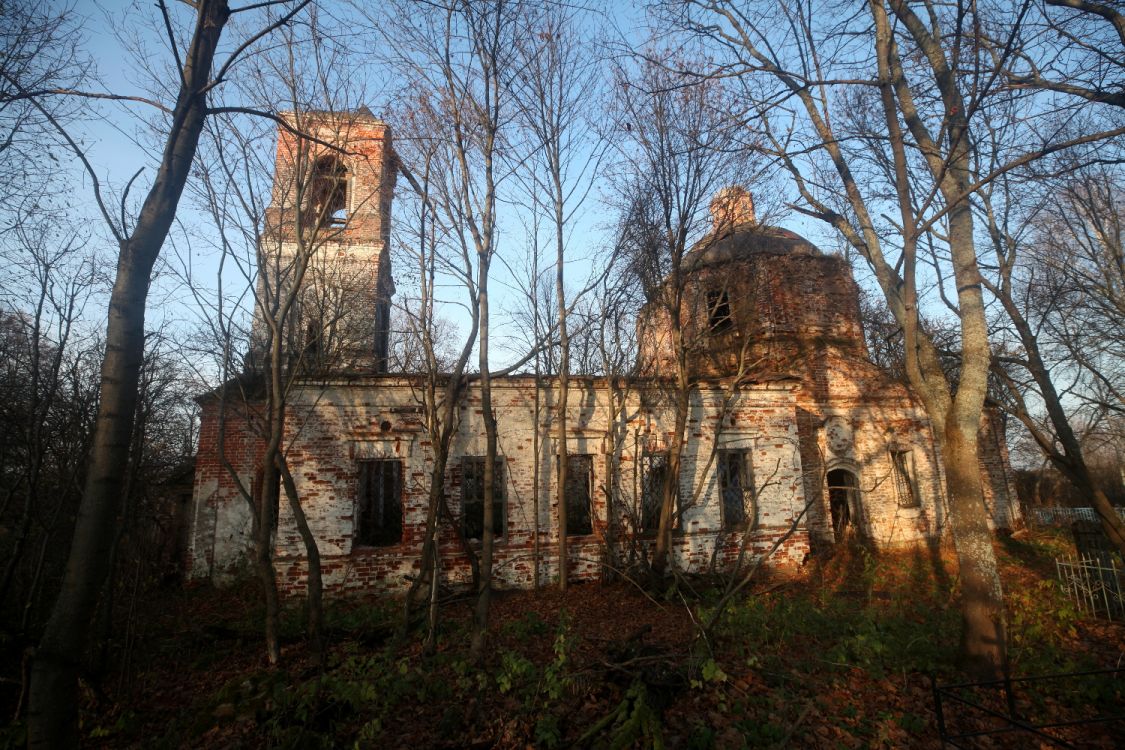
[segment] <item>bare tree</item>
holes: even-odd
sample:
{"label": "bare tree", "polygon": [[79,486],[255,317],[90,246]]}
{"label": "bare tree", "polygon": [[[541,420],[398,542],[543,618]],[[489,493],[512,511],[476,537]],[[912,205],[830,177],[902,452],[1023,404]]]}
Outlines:
{"label": "bare tree", "polygon": [[[426,339],[420,325],[426,314],[422,311],[420,300],[406,296],[406,302],[392,309],[387,371],[393,373],[412,373],[427,372],[431,355],[426,350]],[[437,314],[432,323],[433,329],[430,339],[433,343],[434,349],[432,356],[438,373],[452,372],[458,357],[459,326],[452,318]]]}
{"label": "bare tree", "polygon": [[[528,243],[525,264],[516,281],[517,287],[521,293],[515,310],[511,312],[529,349],[546,338],[553,306],[550,280],[546,275],[550,268],[543,268],[544,241],[540,227],[543,222],[543,208],[538,203],[539,191],[533,187],[528,189],[534,208],[526,219]],[[535,350],[532,367],[534,382],[532,417],[535,426],[532,436],[532,453],[534,460],[532,471],[532,486],[537,489],[532,494],[532,572],[533,586],[537,591],[542,581],[542,559],[541,492],[543,449],[545,443],[542,428],[544,406],[543,390],[544,376],[555,372],[555,346],[544,346]]]}
{"label": "bare tree", "polygon": [[711,221],[710,202],[722,187],[750,182],[754,159],[753,150],[744,147],[743,132],[724,84],[718,79],[699,81],[691,76],[674,73],[662,65],[644,59],[634,75],[620,71],[615,82],[619,109],[614,114],[615,139],[623,149],[623,169],[619,181],[622,205],[622,244],[647,299],[649,318],[660,321],[670,352],[674,384],[671,389],[675,421],[671,436],[651,568],[656,580],[664,575],[677,511],[681,462],[694,377],[690,357],[696,344],[684,317],[693,306],[689,296],[687,256],[697,238],[704,236]]}
{"label": "bare tree", "polygon": [[1125,527],[1088,462],[1080,428],[1098,423],[1108,410],[1122,412],[1122,322],[1125,317],[1125,269],[1118,180],[1103,168],[1088,168],[1056,180],[999,180],[978,192],[978,204],[994,250],[997,272],[994,280],[986,275],[983,284],[1002,306],[993,369],[1004,394],[997,401],[1022,424],[1046,459],[1092,504],[1110,541],[1125,555]]}
{"label": "bare tree", "polygon": [[1011,86],[1018,89],[1035,89],[1125,108],[1125,91],[1121,83],[1121,72],[1125,62],[1125,18],[1118,3],[1089,0],[1042,0],[1019,4],[1014,23],[1022,27],[1019,37],[1023,44],[999,47],[995,54],[1004,64],[1003,71]]}
{"label": "bare tree", "polygon": [[[241,476],[218,441],[220,459],[251,511],[255,566],[265,594],[267,656],[272,664],[280,659],[277,623],[279,600],[273,559],[279,502],[283,494],[302,543],[307,571],[307,623],[311,653],[319,663],[323,654],[320,553],[287,461],[288,444],[315,406],[294,404],[295,390],[315,390],[311,377],[339,372],[380,370],[385,366],[390,287],[387,249],[376,221],[395,169],[384,125],[359,104],[365,97],[360,78],[333,79],[334,67],[350,68],[347,51],[332,41],[338,32],[318,13],[310,11],[307,24],[278,31],[274,47],[245,64],[239,90],[248,105],[210,119],[207,146],[199,160],[201,200],[211,214],[220,240],[224,268],[233,268],[242,284],[236,296],[252,299],[253,322],[238,343],[237,307],[220,298],[209,322],[217,339],[224,377],[218,392],[220,434],[233,424],[258,436],[263,447],[251,478]],[[238,379],[229,378],[236,343],[248,344],[247,371]],[[354,249],[355,239],[374,251]]]}
{"label": "bare tree", "polygon": [[1043,214],[1034,226],[1032,259],[1043,264],[1048,286],[1043,289],[1042,303],[1050,301],[1060,306],[1048,319],[1050,333],[1089,377],[1089,386],[1082,397],[1095,409],[1118,414],[1125,413],[1125,286],[1125,229],[1122,218],[1122,177],[1118,169],[1108,167],[1093,167],[1047,184],[1053,200],[1045,202]]}
{"label": "bare tree", "polygon": [[[451,445],[460,424],[460,407],[468,382],[467,369],[477,335],[479,317],[472,261],[468,249],[444,223],[456,213],[456,194],[448,192],[455,184],[456,159],[445,138],[441,137],[447,118],[439,102],[422,93],[409,106],[403,120],[410,123],[409,134],[399,142],[398,157],[415,193],[396,227],[397,256],[405,261],[418,282],[416,291],[406,292],[411,303],[399,306],[416,353],[422,380],[418,395],[433,454],[427,494],[426,519],[419,572],[404,600],[403,630],[410,626],[413,610],[424,602],[427,606],[427,636],[423,647],[430,654],[436,648],[439,615],[437,594],[440,582],[439,527],[444,520],[451,524],[472,564],[475,579],[479,579],[479,565],[461,524],[456,522],[446,502],[446,473],[450,464]],[[465,293],[464,307],[471,323],[460,344],[448,337],[448,328],[440,314],[442,299],[438,291],[452,277]]]}
{"label": "bare tree", "polygon": [[[29,713],[29,743],[33,748],[77,745],[77,671],[86,643],[86,635],[106,573],[113,539],[112,530],[125,477],[144,345],[145,307],[152,269],[173,221],[215,90],[230,73],[232,65],[269,32],[293,18],[307,3],[298,2],[245,38],[224,61],[216,65],[216,48],[233,11],[224,0],[203,0],[193,8],[189,42],[180,41],[168,7],[162,2],[160,7],[179,79],[174,104],[162,110],[169,116],[167,138],[156,174],[138,213],[131,221],[123,220],[127,204],[124,196],[120,210],[111,207],[82,146],[62,126],[36,94],[21,83],[16,86],[19,96],[29,96],[40,115],[56,129],[87,171],[102,215],[119,248],[116,276],[109,304],[105,356],[102,364],[99,404],[92,455],[63,585],[35,657]],[[262,6],[252,5],[246,8],[260,11]]]}
{"label": "bare tree", "polygon": [[[558,395],[556,401],[556,491],[560,590],[566,590],[569,577],[567,498],[568,486],[567,417],[571,366],[570,334],[566,280],[568,233],[576,213],[581,209],[595,178],[599,149],[593,138],[596,132],[584,116],[590,101],[589,92],[597,86],[598,69],[588,47],[579,43],[577,10],[559,7],[524,19],[519,45],[521,75],[516,79],[520,120],[527,131],[533,157],[527,161],[533,205],[546,213],[555,266],[554,291],[558,337]],[[539,300],[537,274],[533,273],[529,287],[535,301]],[[533,306],[533,315],[538,322],[538,304]]]}
{"label": "bare tree", "polygon": [[60,145],[41,107],[57,122],[67,123],[76,111],[75,100],[51,95],[47,92],[74,91],[86,81],[89,62],[80,49],[78,26],[72,9],[49,8],[27,0],[6,0],[0,8],[0,202],[4,207],[0,232],[42,207],[42,202],[51,199],[45,184],[62,170],[48,163],[54,150]]}
{"label": "bare tree", "polygon": [[121,649],[117,664],[122,681],[127,679],[134,668],[129,631],[137,626],[136,600],[172,577],[178,578],[181,569],[182,534],[188,511],[182,495],[169,490],[185,480],[193,466],[195,411],[192,398],[198,391],[198,383],[184,366],[177,337],[166,322],[148,333],[138,392],[138,405],[121,510],[110,554],[110,571],[101,594],[95,624],[96,648],[91,658],[88,678],[96,684],[107,676],[114,647]]}
{"label": "bare tree", "polygon": [[[636,503],[635,481],[629,483],[623,457],[630,430],[629,402],[634,393],[640,361],[636,333],[637,314],[643,303],[643,295],[635,275],[622,263],[615,263],[593,292],[576,311],[575,317],[584,322],[577,329],[574,343],[581,372],[605,377],[608,407],[606,453],[608,457],[607,484],[602,488],[606,498],[607,524],[605,557],[613,564],[609,571],[637,568],[640,562],[648,559],[638,532],[641,528]],[[630,249],[619,245],[611,257],[627,259]],[[637,479],[637,461],[632,461],[632,479]]]}
{"label": "bare tree", "polygon": [[[439,139],[444,150],[437,192],[425,192],[416,176],[414,188],[423,195],[442,197],[434,204],[448,242],[452,242],[463,269],[473,269],[469,293],[474,305],[472,332],[475,336],[486,447],[481,479],[483,526],[480,550],[478,594],[472,642],[474,658],[481,658],[486,642],[492,586],[492,563],[495,532],[495,502],[497,427],[493,410],[489,351],[491,326],[489,289],[490,269],[498,251],[499,233],[497,210],[501,188],[511,173],[507,164],[516,157],[504,151],[514,143],[506,138],[514,108],[511,84],[515,73],[515,35],[518,21],[527,10],[520,2],[502,2],[485,5],[440,2],[423,7],[405,4],[397,9],[395,23],[387,25],[382,17],[371,21],[384,32],[405,78],[426,96],[425,109],[442,117],[430,117],[427,137]],[[418,165],[409,171],[417,175]]]}
{"label": "bare tree", "polygon": [[[72,486],[56,471],[66,465],[66,450],[73,448],[56,429],[61,413],[86,401],[86,412],[93,396],[70,389],[67,374],[84,342],[74,340],[82,335],[75,330],[94,289],[93,259],[82,257],[85,237],[40,215],[18,220],[4,241],[0,256],[4,261],[4,342],[7,364],[5,405],[3,498],[0,512],[8,511],[16,501],[20,509],[7,545],[0,587],[0,601],[6,601],[16,573],[23,563],[26,546],[36,538],[50,538],[56,530],[54,521],[65,498],[73,499]],[[36,573],[23,603],[10,602],[12,610],[27,613],[41,577]],[[64,419],[78,436],[90,436],[68,417]],[[55,504],[55,513],[47,509]]]}
{"label": "bare tree", "polygon": [[[795,208],[834,227],[869,265],[888,304],[904,333],[907,378],[922,400],[939,437],[950,495],[950,519],[962,574],[963,654],[984,673],[995,674],[1005,666],[1002,593],[985,510],[977,458],[977,439],[986,387],[990,354],[969,194],[974,187],[971,118],[991,80],[970,54],[960,55],[960,16],[926,4],[924,20],[907,3],[871,1],[864,12],[832,24],[819,24],[822,10],[814,3],[799,3],[779,10],[733,3],[695,3],[677,19],[681,26],[718,44],[727,55],[725,72],[740,74],[780,163],[787,169],[800,196]],[[960,324],[960,359],[956,389],[947,381],[937,347],[921,322],[918,268],[927,249],[939,246],[947,264],[934,270],[950,276],[956,292],[948,301]],[[878,176],[892,199],[886,208],[860,175]],[[837,109],[850,95],[859,105],[847,115]],[[794,101],[795,110],[775,108],[776,103]],[[828,49],[848,38],[847,48]],[[893,210],[896,219],[882,219]]]}

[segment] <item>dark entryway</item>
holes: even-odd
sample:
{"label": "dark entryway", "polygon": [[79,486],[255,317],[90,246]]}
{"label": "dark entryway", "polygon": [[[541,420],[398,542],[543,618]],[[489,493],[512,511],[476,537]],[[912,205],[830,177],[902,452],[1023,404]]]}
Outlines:
{"label": "dark entryway", "polygon": [[845,469],[836,469],[828,472],[827,479],[830,510],[834,534],[837,541],[841,540],[848,530],[851,522],[851,513],[857,499],[858,489],[858,484],[855,474]]}

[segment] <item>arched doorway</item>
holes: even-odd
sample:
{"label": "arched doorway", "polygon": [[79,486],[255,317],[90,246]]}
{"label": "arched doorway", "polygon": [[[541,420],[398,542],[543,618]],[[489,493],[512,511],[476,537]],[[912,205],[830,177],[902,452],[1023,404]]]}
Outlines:
{"label": "arched doorway", "polygon": [[828,472],[827,479],[829,506],[835,539],[839,542],[849,529],[852,521],[853,509],[858,508],[858,482],[855,474],[847,469],[838,468]]}

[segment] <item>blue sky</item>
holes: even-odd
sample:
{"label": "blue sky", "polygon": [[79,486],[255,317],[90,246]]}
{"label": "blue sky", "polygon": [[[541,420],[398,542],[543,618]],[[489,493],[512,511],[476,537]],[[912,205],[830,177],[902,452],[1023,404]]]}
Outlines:
{"label": "blue sky", "polygon": [[[81,17],[88,52],[95,62],[101,85],[95,87],[121,94],[149,96],[152,77],[142,65],[167,66],[169,58],[158,11],[152,3],[109,0],[102,2],[79,2],[73,9]],[[90,163],[115,197],[136,171],[142,170],[130,196],[143,195],[153,175],[159,154],[158,134],[148,124],[159,115],[143,104],[91,103],[76,130],[87,147]],[[196,283],[204,287],[214,287],[218,254],[207,249],[210,219],[196,210],[186,194],[178,214],[180,223],[163,252],[163,261],[180,268],[189,254]],[[150,297],[148,318],[150,329],[165,324],[185,332],[194,329],[200,318],[200,307],[178,280],[165,275],[157,279]],[[517,283],[505,266],[518,270],[523,263],[522,236],[525,232],[515,212],[509,208],[501,218],[505,233],[506,263],[496,264],[494,289],[500,314],[495,334],[499,340],[515,332],[505,311],[517,306],[512,289]],[[571,236],[575,261],[568,271],[577,283],[590,266],[589,257],[608,241],[605,232],[614,217],[599,201],[601,188],[594,189]],[[809,237],[827,249],[836,245],[817,223],[790,214],[778,222]],[[78,172],[71,198],[93,228],[102,222],[93,205],[88,183]],[[640,15],[631,2],[609,5],[609,15],[626,36],[640,28]],[[104,245],[107,264],[114,249],[108,232],[95,228],[94,237]],[[105,311],[103,304],[91,306],[87,313],[93,326],[103,323]],[[179,18],[186,18],[190,9],[173,2],[170,7]],[[368,103],[378,115],[387,102],[373,101]],[[232,28],[224,37],[228,44],[239,37]],[[448,307],[447,316],[457,319],[459,315],[455,307]]]}

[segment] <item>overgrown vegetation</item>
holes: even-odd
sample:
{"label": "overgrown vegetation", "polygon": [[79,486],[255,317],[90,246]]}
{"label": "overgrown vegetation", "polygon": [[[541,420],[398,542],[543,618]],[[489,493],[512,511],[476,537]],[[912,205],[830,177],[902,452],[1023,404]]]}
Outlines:
{"label": "overgrown vegetation", "polygon": [[[130,654],[119,654],[119,666],[147,664],[84,690],[83,728],[89,741],[111,746],[346,747],[736,747],[914,747],[937,743],[930,679],[953,683],[963,678],[957,664],[958,584],[947,553],[926,548],[879,555],[857,546],[813,562],[801,580],[765,581],[727,607],[708,645],[697,639],[695,627],[719,598],[704,580],[683,581],[665,600],[653,600],[626,584],[573,586],[569,591],[511,592],[497,597],[495,646],[483,668],[473,667],[468,648],[472,602],[450,602],[434,657],[423,657],[419,643],[396,647],[397,606],[389,600],[342,600],[327,608],[325,628],[330,644],[323,674],[301,653],[302,615],[297,607],[286,612],[280,628],[287,669],[268,670],[255,648],[261,614],[251,591],[190,590],[147,603],[150,615]],[[1122,657],[1123,627],[1081,619],[1048,574],[1060,539],[1040,534],[1001,543],[1015,674],[1044,674],[1112,666]],[[1031,692],[1025,710],[1055,720],[1112,711],[1123,700],[1121,681],[1087,680]],[[1086,746],[1108,746],[1125,738],[1125,725],[1068,730]],[[15,725],[4,734],[5,745],[20,745],[23,730]]]}

